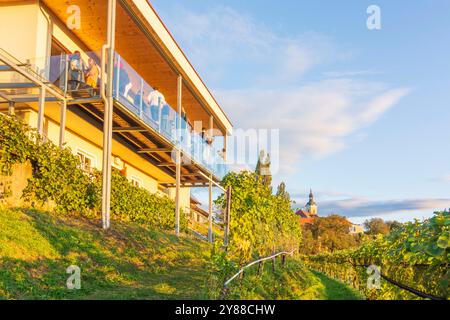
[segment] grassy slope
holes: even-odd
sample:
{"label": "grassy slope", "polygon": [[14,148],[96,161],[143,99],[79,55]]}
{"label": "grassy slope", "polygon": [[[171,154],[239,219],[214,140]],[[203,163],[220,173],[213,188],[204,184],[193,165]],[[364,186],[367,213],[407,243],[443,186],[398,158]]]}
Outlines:
{"label": "grassy slope", "polygon": [[[209,255],[208,244],[186,237],[178,238],[172,234],[154,230],[131,224],[114,223],[113,230],[105,233],[91,221],[80,218],[58,217],[45,213],[29,210],[8,210],[0,208],[0,297],[11,299],[169,299],[188,299],[203,298],[205,281],[203,268]],[[71,265],[76,265],[81,268],[82,290],[66,290],[66,281],[69,276],[65,269]]]}
{"label": "grassy slope", "polygon": [[257,272],[257,268],[247,272],[242,281],[236,279],[236,281],[230,289],[230,293],[229,298],[240,299],[259,299],[304,300],[359,300],[363,298],[359,292],[350,288],[344,284],[328,277],[318,272],[307,269],[300,262],[294,258],[287,257],[285,268],[282,268],[279,258],[276,263],[275,274],[272,270],[272,262],[265,262],[264,271],[258,277]]}
{"label": "grassy slope", "polygon": [[[202,299],[211,296],[217,297],[221,288],[206,290],[211,284],[211,275],[204,271],[210,254],[208,243],[184,236],[179,239],[173,234],[139,226],[134,224],[114,222],[112,230],[107,232],[100,230],[98,222],[77,217],[63,217],[32,210],[18,209],[4,209],[0,208],[0,298],[13,299]],[[275,273],[272,272],[270,262],[265,265],[266,270],[262,276],[256,276],[255,269],[247,274],[241,285],[237,279],[232,288],[229,298],[254,299],[356,299],[360,298],[355,292],[344,285],[318,273],[307,270],[294,259],[289,259],[284,270],[278,265]],[[69,276],[65,269],[71,265],[76,265],[81,268],[82,290],[67,290],[66,281]]]}

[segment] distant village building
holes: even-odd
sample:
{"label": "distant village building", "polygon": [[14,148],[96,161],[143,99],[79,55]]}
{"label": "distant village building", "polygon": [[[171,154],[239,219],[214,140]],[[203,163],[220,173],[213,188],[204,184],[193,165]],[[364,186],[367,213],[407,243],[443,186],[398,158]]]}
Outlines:
{"label": "distant village building", "polygon": [[307,224],[311,224],[318,216],[318,209],[317,205],[314,200],[314,196],[313,195],[312,190],[310,190],[309,199],[308,203],[306,204],[304,208],[298,210],[295,214],[299,216],[300,217],[300,221],[302,225]]}
{"label": "distant village building", "polygon": [[356,224],[352,224],[349,228],[349,233],[352,234],[360,234],[364,233],[364,227],[360,225]]}
{"label": "distant village building", "polygon": [[[295,214],[299,217],[301,225],[313,224],[314,220],[318,218],[318,206],[314,200],[314,196],[310,188],[309,200],[306,204],[304,208],[297,210]],[[357,235],[358,234],[363,234],[365,231],[363,226],[349,222],[349,234]]]}

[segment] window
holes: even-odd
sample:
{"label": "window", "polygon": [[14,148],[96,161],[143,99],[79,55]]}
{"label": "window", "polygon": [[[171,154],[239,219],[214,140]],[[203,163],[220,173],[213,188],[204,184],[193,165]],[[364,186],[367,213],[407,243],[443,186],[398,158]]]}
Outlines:
{"label": "window", "polygon": [[83,171],[88,172],[92,172],[93,169],[95,165],[95,157],[83,151],[79,150],[77,151],[77,155],[80,160],[80,167]]}
{"label": "window", "polygon": [[142,179],[135,177],[131,177],[131,181],[132,185],[136,187],[141,188],[143,187],[143,183]]}
{"label": "window", "polygon": [[50,70],[49,79],[52,83],[56,85],[62,89],[64,88],[65,66],[64,59],[68,51],[54,38],[52,38],[51,49],[50,66]]}

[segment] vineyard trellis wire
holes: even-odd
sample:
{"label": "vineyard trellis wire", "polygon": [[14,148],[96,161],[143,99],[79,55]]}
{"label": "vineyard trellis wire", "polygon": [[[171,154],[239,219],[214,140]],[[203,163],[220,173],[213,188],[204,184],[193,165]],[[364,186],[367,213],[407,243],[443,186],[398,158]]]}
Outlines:
{"label": "vineyard trellis wire", "polygon": [[225,297],[227,293],[228,285],[241,274],[245,271],[244,270],[252,266],[265,261],[273,259],[281,255],[285,256],[288,255],[293,255],[295,251],[299,250],[297,249],[293,249],[293,250],[289,252],[285,251],[280,252],[267,257],[262,258],[254,261],[248,264],[243,267],[235,274],[224,283],[222,294],[222,298],[224,298]]}
{"label": "vineyard trellis wire", "polygon": [[[400,228],[384,236],[380,235],[363,243],[360,247],[354,249],[340,250],[332,252],[323,252],[308,256],[303,256],[303,259],[308,266],[324,273],[331,277],[346,281],[356,288],[364,292],[369,299],[413,299],[417,297],[436,300],[448,299],[450,291],[450,213],[446,210],[435,212],[431,218],[404,223]],[[369,279],[367,270],[360,268],[372,265],[382,267],[383,275],[378,269],[377,274],[386,281],[375,291],[369,284],[366,288],[363,284],[365,278]],[[373,281],[373,276],[369,277]]]}
{"label": "vineyard trellis wire", "polygon": [[[422,291],[400,282],[393,279],[380,272],[379,274],[381,278],[382,278],[390,284],[424,299],[437,300],[447,300],[446,297],[439,296],[428,293]],[[338,265],[347,264],[351,265],[356,273],[358,275],[357,268],[369,268],[372,264],[369,263],[365,264],[357,264],[350,261],[327,261],[327,263],[338,264]],[[309,263],[305,261],[307,265],[311,268],[315,270],[329,275],[334,278],[341,278],[343,281],[342,277],[339,277],[338,273],[330,273],[326,268],[320,267],[314,267]],[[416,265],[409,265],[409,267],[429,267],[429,265],[423,264]],[[441,267],[449,268],[448,264],[441,265]],[[376,266],[383,270],[382,266]]]}
{"label": "vineyard trellis wire", "polygon": [[[391,284],[400,288],[416,295],[422,298],[433,300],[448,300],[444,297],[441,297],[426,293],[419,290],[413,288],[409,286],[396,281],[380,272],[380,277],[382,278]],[[362,267],[367,268],[371,265],[368,264],[360,265],[353,264],[352,262],[346,262],[351,264],[354,268],[358,267]],[[414,265],[409,267],[420,266],[428,266],[426,265]]]}

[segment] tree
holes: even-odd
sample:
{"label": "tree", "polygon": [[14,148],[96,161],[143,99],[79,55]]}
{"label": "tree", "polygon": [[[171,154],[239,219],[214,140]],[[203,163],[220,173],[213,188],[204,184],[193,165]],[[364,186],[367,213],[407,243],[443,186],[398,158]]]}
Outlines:
{"label": "tree", "polygon": [[300,249],[300,253],[302,254],[313,255],[319,253],[320,249],[319,240],[315,239],[312,233],[311,228],[304,227],[302,231],[302,243]]}
{"label": "tree", "polygon": [[383,219],[379,218],[373,218],[364,222],[364,226],[366,229],[368,234],[373,235],[384,234],[382,235],[389,233],[390,229],[389,226]]}
{"label": "tree", "polygon": [[311,254],[322,252],[332,252],[338,250],[346,249],[357,246],[359,241],[357,237],[355,237],[349,233],[349,228],[351,224],[346,218],[338,215],[331,215],[327,217],[318,217],[310,224],[306,224],[303,231],[304,237],[301,249],[302,253]]}
{"label": "tree", "polygon": [[389,228],[389,232],[392,232],[399,229],[403,226],[403,224],[395,220],[391,221],[387,221],[386,224],[387,224]]}
{"label": "tree", "polygon": [[[228,252],[242,264],[246,262],[250,261],[256,257],[267,256],[275,251],[290,250],[299,246],[301,238],[301,227],[299,221],[291,208],[291,203],[284,197],[272,194],[271,188],[258,178],[257,173],[246,171],[238,173],[231,172],[226,175],[222,181],[223,187],[231,186],[233,191],[231,201],[230,240]],[[224,208],[226,204],[225,197],[222,195],[214,202],[220,207]]]}

